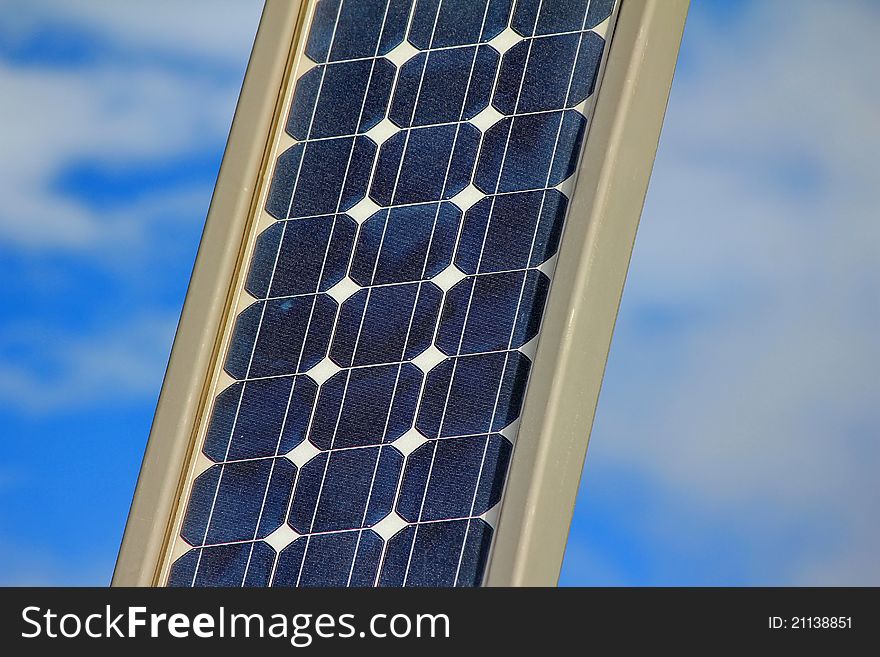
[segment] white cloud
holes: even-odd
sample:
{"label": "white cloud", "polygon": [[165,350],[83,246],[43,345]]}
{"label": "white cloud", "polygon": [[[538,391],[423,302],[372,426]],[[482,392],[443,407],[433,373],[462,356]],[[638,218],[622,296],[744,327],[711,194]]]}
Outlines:
{"label": "white cloud", "polygon": [[124,322],[112,324],[101,330],[85,335],[74,335],[65,329],[53,330],[41,324],[18,323],[0,330],[0,352],[23,355],[0,364],[0,405],[20,411],[44,414],[102,401],[115,403],[132,399],[139,400],[158,393],[176,323],[176,317],[157,315],[141,315]]}
{"label": "white cloud", "polygon": [[124,71],[80,73],[17,69],[0,64],[0,85],[9,95],[0,108],[4,148],[0,158],[0,196],[4,199],[0,213],[0,240],[25,247],[82,249],[106,244],[107,216],[81,199],[71,197],[55,187],[55,179],[66,167],[79,162],[97,162],[106,167],[135,166],[221,143],[232,111],[230,90],[147,71],[128,75]]}
{"label": "white cloud", "polygon": [[79,68],[30,66],[0,61],[0,86],[4,91],[4,101],[0,105],[0,199],[0,242],[28,248],[94,249],[107,246],[107,217],[82,200],[72,197],[57,188],[56,179],[65,168],[81,162],[95,162],[109,168],[161,162],[222,143],[231,118],[238,84],[234,72],[243,69],[259,14],[259,5],[253,1],[232,3],[171,3],[158,8],[155,3],[119,2],[27,2],[2,34],[24,33],[42,23],[60,20],[69,30],[86,29],[146,54],[174,54],[182,49],[205,62],[225,65],[234,73],[226,79],[200,73],[185,66],[153,63],[148,59],[137,65],[104,59]]}
{"label": "white cloud", "polygon": [[250,43],[242,43],[243,26],[251,25],[255,28],[263,2],[258,0],[153,0],[146,2],[135,0],[19,0],[6,0],[5,28],[0,28],[0,33],[9,38],[31,33],[46,25],[61,24],[67,29],[83,29],[97,34],[124,49],[144,49],[193,57],[208,58],[237,66],[242,55],[242,47],[249,48]]}
{"label": "white cloud", "polygon": [[[875,33],[880,17],[876,4],[752,2],[737,20],[712,24],[693,11],[686,35],[687,63],[676,81],[657,164],[636,247],[587,466],[594,460],[634,469],[704,512],[711,511],[753,547],[756,570],[774,563],[773,583],[879,583],[880,531],[871,520],[880,491],[876,471],[880,458],[876,373],[880,368],[880,225],[876,210],[880,173],[875,163],[880,137],[875,125],[880,107],[880,88],[874,70],[880,49]],[[697,548],[698,536],[665,536],[662,527],[642,528],[653,541],[693,541],[694,558],[711,559]],[[774,553],[793,531],[806,525],[814,527],[795,554]]]}
{"label": "white cloud", "polygon": [[[198,225],[204,218],[210,196],[210,181],[185,175],[169,184],[146,185],[144,193],[128,195],[122,186],[113,203],[100,204],[83,187],[72,193],[58,185],[59,177],[77,167],[91,167],[108,177],[150,174],[176,162],[203,161],[223,147],[260,11],[259,0],[144,1],[138,0],[6,0],[0,10],[0,250],[9,254],[14,286],[0,315],[0,413],[40,433],[46,425],[67,433],[72,425],[64,417],[97,408],[149,408],[159,390],[179,309],[179,298]],[[0,585],[20,585],[109,583],[116,543],[106,550],[72,534],[60,542],[50,529],[15,527],[13,534],[0,532]],[[6,493],[14,510],[40,486],[38,480],[23,474],[36,454],[26,439],[9,468],[0,467],[0,492]],[[82,49],[86,56],[64,61],[64,48]]]}
{"label": "white cloud", "polygon": [[[143,292],[142,276],[162,266],[176,236],[193,232],[174,223],[189,220],[194,226],[204,218],[210,194],[208,183],[183,179],[180,184],[123,199],[105,208],[82,193],[72,194],[58,184],[59,177],[72,167],[87,165],[109,173],[155,169],[179,159],[216,151],[224,141],[262,4],[256,0],[232,2],[76,2],[29,0],[4,6],[0,34],[9,52],[52,26],[69,38],[108,44],[97,57],[73,65],[9,56],[0,60],[0,232],[0,246],[13,250],[22,266],[17,284],[45,289],[69,289],[70,281],[54,281],[62,264],[55,256],[73,256],[84,268],[101,270],[129,296]],[[138,317],[103,325],[91,334],[80,334],[75,327],[83,318],[68,318],[55,326],[25,319],[29,310],[9,308],[0,333],[0,349],[9,354],[31,354],[30,358],[15,357],[0,364],[0,404],[29,412],[46,413],[90,402],[141,399],[155,394],[161,381],[177,311],[154,301],[144,306]],[[67,264],[64,276],[76,276],[85,269]]]}

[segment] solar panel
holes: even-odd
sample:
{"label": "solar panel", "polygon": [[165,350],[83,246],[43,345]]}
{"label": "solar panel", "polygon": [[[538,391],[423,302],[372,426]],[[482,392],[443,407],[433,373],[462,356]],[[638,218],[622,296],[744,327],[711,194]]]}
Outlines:
{"label": "solar panel", "polygon": [[166,576],[169,586],[478,586],[484,578],[544,309],[614,8],[615,0],[320,0],[314,5],[280,143],[289,144],[276,158],[264,206],[273,223],[257,234],[241,294],[250,302],[237,314],[222,364],[232,383],[215,394],[201,447],[205,467],[188,484],[174,563]]}

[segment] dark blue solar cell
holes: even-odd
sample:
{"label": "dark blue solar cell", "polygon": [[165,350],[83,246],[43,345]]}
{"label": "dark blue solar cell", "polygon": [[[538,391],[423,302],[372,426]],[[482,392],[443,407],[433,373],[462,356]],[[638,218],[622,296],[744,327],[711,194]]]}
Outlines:
{"label": "dark blue solar cell", "polygon": [[518,43],[504,55],[492,104],[503,114],[527,113],[559,109],[574,106],[583,101],[592,92],[604,43],[603,39],[594,33],[586,32],[542,37]]}
{"label": "dark blue solar cell", "polygon": [[377,445],[393,441],[411,428],[423,375],[414,365],[408,363],[401,365],[386,365],[342,371],[327,380],[321,387],[309,438],[312,443],[321,449],[336,449],[369,445]]}
{"label": "dark blue solar cell", "polygon": [[276,568],[271,585],[274,587],[296,587],[299,580],[302,567],[303,559],[308,541],[308,537],[302,537],[297,539],[282,549],[278,556]]}
{"label": "dark blue solar cell", "polygon": [[460,586],[477,586],[481,584],[491,542],[492,528],[480,519],[467,520],[453,520],[408,526],[389,540],[379,582],[379,586],[443,587]]}
{"label": "dark blue solar cell", "polygon": [[321,0],[317,5],[305,52],[311,60],[319,63],[327,60],[334,61],[386,54],[403,40],[413,0],[359,0],[355,1]]}
{"label": "dark blue solar cell", "polygon": [[586,32],[581,37],[581,43],[569,92],[567,103],[569,107],[576,105],[592,95],[597,81],[600,64],[605,45],[605,40],[594,32]]}
{"label": "dark blue solar cell", "polygon": [[511,443],[498,433],[490,435],[436,440],[423,445],[408,456],[396,509],[399,515],[410,522],[430,521],[481,515],[497,504],[500,499],[512,449]]}
{"label": "dark blue solar cell", "polygon": [[192,488],[186,514],[181,531],[181,537],[191,545],[200,547],[205,541],[205,533],[218,485],[222,466],[216,464],[197,477]]}
{"label": "dark blue solar cell", "polygon": [[208,586],[229,587],[263,587],[268,586],[276,552],[268,545],[260,540],[252,543],[242,543],[210,547],[191,550],[175,561],[171,568],[168,583],[172,587]]}
{"label": "dark blue solar cell", "polygon": [[287,124],[287,132],[298,140],[343,136],[367,131],[381,121],[385,114],[396,69],[392,63],[383,58],[343,62],[315,67],[303,75],[297,83]]}
{"label": "dark blue solar cell", "polygon": [[482,199],[466,212],[455,260],[456,267],[468,274],[496,272],[538,266],[554,255],[557,251],[567,207],[567,198],[556,189],[499,195]]}
{"label": "dark blue solar cell", "polygon": [[230,345],[225,368],[230,375],[237,379],[284,375],[307,371],[316,364],[326,355],[337,306],[331,297],[323,294],[270,300],[258,302],[245,309],[238,317]]}
{"label": "dark blue solar cell", "polygon": [[474,519],[469,521],[467,537],[461,556],[456,586],[461,587],[475,587],[481,585],[491,546],[493,531],[492,527],[480,519]]}
{"label": "dark blue solar cell", "polygon": [[385,555],[378,583],[379,586],[390,587],[402,587],[407,574],[416,528],[413,524],[404,528],[393,536],[387,542]]}
{"label": "dark blue solar cell", "polygon": [[360,291],[345,301],[340,310],[330,356],[340,366],[347,367],[399,362],[412,359],[430,346],[440,309],[442,292],[432,283],[408,283],[373,288]]}
{"label": "dark blue solar cell", "polygon": [[375,580],[382,554],[383,540],[371,530],[314,535],[298,539],[281,553],[272,586],[333,587],[355,587],[372,586]]}
{"label": "dark blue solar cell", "polygon": [[196,570],[196,565],[203,550],[201,549],[194,549],[186,553],[171,565],[171,571],[168,575],[168,586],[175,587],[188,587],[193,586],[193,581]]}
{"label": "dark blue solar cell", "polygon": [[213,544],[256,539],[264,537],[279,527],[283,521],[297,468],[284,457],[275,459],[261,459],[214,465],[195,479],[191,501],[184,520],[181,535],[191,545]]}
{"label": "dark blue solar cell", "polygon": [[500,121],[486,131],[474,180],[476,187],[487,193],[522,191],[555,186],[572,175],[576,166],[586,123],[582,114],[573,110],[565,110],[507,118]]}
{"label": "dark blue solar cell", "polygon": [[358,226],[348,215],[329,215],[292,220],[277,223],[261,233],[257,240],[253,259],[246,284],[247,291],[256,298],[298,295],[326,291],[344,277]]}
{"label": "dark blue solar cell", "polygon": [[441,202],[399,207],[381,210],[373,215],[362,225],[356,246],[349,276],[362,286],[417,281],[433,277],[450,264],[462,212],[452,202]]}
{"label": "dark blue solar cell", "polygon": [[541,271],[528,270],[472,276],[461,281],[448,291],[445,300],[436,342],[437,347],[448,355],[470,354],[518,348],[536,336],[539,329],[550,281]]}
{"label": "dark blue solar cell", "polygon": [[[255,298],[265,298],[268,294],[270,283],[275,273],[275,263],[279,253],[279,247],[285,228],[286,222],[277,222],[261,233],[257,237],[250,267],[244,288]],[[314,267],[307,268],[307,272],[310,276]],[[327,217],[319,217],[314,219],[326,221]],[[312,276],[316,279],[321,275],[317,273]],[[316,283],[310,291],[315,292]]]}
{"label": "dark blue solar cell", "polygon": [[478,43],[489,40],[501,32],[507,26],[512,0],[418,0],[416,6],[408,38],[413,45],[420,49],[437,48]]}
{"label": "dark blue solar cell", "polygon": [[471,46],[418,54],[402,66],[388,117],[398,125],[404,127],[454,122],[472,118],[488,105],[499,57],[498,53],[489,46]]}
{"label": "dark blue solar cell", "polygon": [[332,214],[349,209],[364,197],[376,151],[376,144],[366,136],[337,138],[296,144],[283,153],[278,159],[266,203],[267,213],[279,219]]}
{"label": "dark blue solar cell", "polygon": [[313,458],[301,469],[290,513],[289,524],[300,533],[323,532],[370,527],[386,516],[391,510],[403,463],[402,454],[392,447],[386,446],[325,452]]}
{"label": "dark blue solar cell", "polygon": [[593,28],[610,16],[615,0],[542,0],[518,0],[511,24],[513,29],[524,36],[549,34],[574,31]]}
{"label": "dark blue solar cell", "polygon": [[417,428],[424,435],[430,438],[471,435],[499,431],[512,422],[518,417],[531,364],[528,358],[517,351],[511,351],[460,357],[446,360],[434,368],[428,375],[417,419]]}
{"label": "dark blue solar cell", "polygon": [[383,143],[370,192],[371,198],[380,205],[385,206],[435,201],[452,198],[468,185],[471,179],[480,138],[480,130],[468,123],[410,129],[399,132]]}
{"label": "dark blue solar cell", "polygon": [[204,453],[215,462],[265,457],[287,453],[304,439],[310,415],[317,393],[317,385],[306,376],[284,377],[236,383],[223,391],[217,396],[203,449]]}
{"label": "dark blue solar cell", "polygon": [[170,587],[192,587],[196,568],[202,549],[191,549],[175,561],[171,566],[167,584]]}

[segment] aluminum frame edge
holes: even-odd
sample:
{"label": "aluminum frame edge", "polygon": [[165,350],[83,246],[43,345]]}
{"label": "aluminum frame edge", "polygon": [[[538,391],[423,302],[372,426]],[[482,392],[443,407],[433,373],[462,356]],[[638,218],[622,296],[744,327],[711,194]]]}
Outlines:
{"label": "aluminum frame edge", "polygon": [[486,579],[485,586],[555,586],[558,581],[603,375],[632,249],[652,169],[690,0],[622,0],[584,149],[524,406]]}
{"label": "aluminum frame edge", "polygon": [[112,579],[112,586],[155,586],[168,539],[171,520],[178,505],[186,467],[192,455],[195,431],[206,400],[206,387],[219,346],[219,338],[230,304],[232,287],[244,257],[243,242],[254,213],[253,205],[265,172],[268,151],[281,90],[290,65],[292,48],[302,19],[302,0],[266,0],[246,71],[179,322]]}

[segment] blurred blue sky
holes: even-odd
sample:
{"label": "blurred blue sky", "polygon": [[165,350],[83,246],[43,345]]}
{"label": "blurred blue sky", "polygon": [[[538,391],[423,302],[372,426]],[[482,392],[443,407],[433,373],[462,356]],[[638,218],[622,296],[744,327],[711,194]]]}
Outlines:
{"label": "blurred blue sky", "polygon": [[[876,521],[880,457],[877,371],[880,366],[880,223],[877,218],[880,87],[878,79],[880,6],[870,2],[746,2],[694,0],[659,153],[617,327],[562,576],[563,584],[880,584],[880,527]],[[6,283],[0,290],[0,584],[104,584],[109,581],[170,346],[261,6],[259,0],[115,1],[9,0],[0,5],[0,257]]]}

